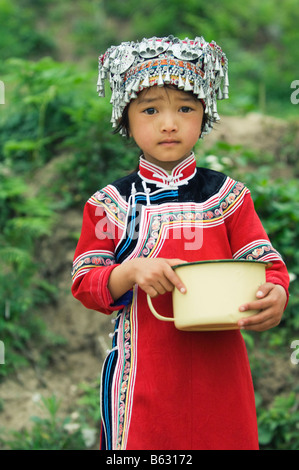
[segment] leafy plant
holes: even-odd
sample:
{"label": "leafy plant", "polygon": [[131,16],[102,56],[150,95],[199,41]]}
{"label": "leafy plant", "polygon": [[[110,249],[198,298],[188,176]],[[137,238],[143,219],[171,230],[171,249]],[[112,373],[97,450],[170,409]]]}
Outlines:
{"label": "leafy plant", "polygon": [[287,396],[279,396],[275,398],[272,406],[268,409],[263,409],[258,412],[259,442],[262,449],[269,450],[298,450],[299,446],[299,402],[294,391]]}
{"label": "leafy plant", "polygon": [[[84,383],[80,385],[81,391],[81,396],[78,402],[78,410],[64,417],[61,408],[61,399],[60,401],[54,393],[50,397],[37,396],[36,402],[39,409],[39,416],[35,416],[31,417],[32,426],[28,426],[25,430],[17,431],[12,431],[9,438],[0,438],[0,442],[3,448],[14,450],[80,450],[93,447],[98,439],[100,418],[99,409],[99,380],[92,384]],[[1,406],[5,408],[5,401]]]}
{"label": "leafy plant", "polygon": [[39,278],[37,265],[35,257],[35,242],[41,236],[49,233],[53,220],[53,215],[48,199],[36,199],[27,195],[27,187],[23,179],[14,175],[3,165],[0,169],[0,224],[1,228],[0,239],[0,299],[1,310],[5,314],[0,316],[0,322],[1,340],[5,343],[6,353],[5,365],[0,368],[0,376],[6,375],[16,367],[23,365],[28,361],[28,357],[25,353],[29,348],[30,341],[39,340],[44,330],[42,323],[33,314],[36,307],[55,295],[55,288]]}
{"label": "leafy plant", "polygon": [[78,404],[84,411],[86,418],[99,425],[101,417],[99,402],[100,378],[91,384],[85,382],[80,384],[79,388],[82,392],[82,396],[78,399]]}
{"label": "leafy plant", "polygon": [[23,57],[29,55],[39,57],[46,53],[53,53],[55,49],[54,41],[46,33],[42,33],[35,27],[36,21],[35,11],[31,8],[27,8],[19,2],[4,0],[0,0],[0,7],[1,29],[1,51],[0,74],[3,70],[3,60],[10,57]]}
{"label": "leafy plant", "polygon": [[73,450],[84,449],[85,447],[80,427],[77,423],[72,422],[71,417],[61,418],[58,413],[60,408],[61,403],[54,394],[47,398],[41,396],[41,403],[39,407],[46,417],[35,416],[31,418],[33,425],[31,429],[27,429],[20,431],[13,431],[10,439],[1,441],[5,447],[14,450]]}

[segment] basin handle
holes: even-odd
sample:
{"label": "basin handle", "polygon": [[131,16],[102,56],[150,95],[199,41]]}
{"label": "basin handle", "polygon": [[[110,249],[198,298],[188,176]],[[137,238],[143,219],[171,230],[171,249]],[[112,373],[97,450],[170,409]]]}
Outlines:
{"label": "basin handle", "polygon": [[174,322],[174,318],[170,317],[166,317],[159,314],[155,309],[152,303],[151,297],[147,293],[147,301],[150,309],[154,316],[158,319],[164,321]]}

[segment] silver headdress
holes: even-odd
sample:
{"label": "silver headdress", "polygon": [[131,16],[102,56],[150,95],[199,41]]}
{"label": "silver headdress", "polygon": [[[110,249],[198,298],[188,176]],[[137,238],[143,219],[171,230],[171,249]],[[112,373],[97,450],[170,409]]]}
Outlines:
{"label": "silver headdress", "polygon": [[[195,96],[203,102],[208,119],[202,134],[208,134],[212,128],[212,123],[220,119],[217,110],[217,100],[228,99],[228,61],[221,49],[214,41],[210,43],[206,42],[203,37],[197,37],[193,40],[186,39],[182,40],[169,35],[169,37],[144,39],[140,42],[124,42],[117,46],[111,46],[99,59],[99,74],[97,88],[99,96],[105,96],[105,78],[109,80],[112,93],[111,99],[112,109],[112,126],[116,128],[125,108],[131,100],[137,97],[137,93],[151,86],[163,86],[169,84],[177,86],[181,90],[192,92]],[[121,128],[121,133],[125,134]]]}

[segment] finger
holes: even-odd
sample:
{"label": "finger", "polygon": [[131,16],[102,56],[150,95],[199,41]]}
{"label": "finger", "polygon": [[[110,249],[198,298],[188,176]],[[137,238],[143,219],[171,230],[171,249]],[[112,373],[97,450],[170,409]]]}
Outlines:
{"label": "finger", "polygon": [[167,278],[162,278],[161,280],[157,280],[153,286],[154,289],[161,295],[167,293],[165,292],[170,292],[172,291],[174,287],[173,284],[168,281]]}
{"label": "finger", "polygon": [[241,326],[240,329],[248,331],[262,332],[270,329],[276,326],[276,325],[269,321],[261,323],[252,325]]}
{"label": "finger", "polygon": [[150,286],[145,289],[143,289],[147,295],[148,294],[151,298],[154,298],[160,295],[154,287]]}
{"label": "finger", "polygon": [[263,311],[262,313],[257,313],[249,317],[245,317],[243,318],[238,321],[239,326],[249,326],[258,325],[263,323],[269,320],[271,320],[271,315],[268,315],[267,312]]}
{"label": "finger", "polygon": [[238,322],[238,325],[241,329],[246,330],[257,331],[262,332],[260,331],[265,331],[276,326],[281,322],[278,320],[275,321],[271,315],[270,317],[266,318],[255,319],[255,321],[248,322],[247,319],[242,320]]}
{"label": "finger", "polygon": [[139,284],[140,287],[148,294],[152,297],[156,297],[156,296],[164,294],[168,291],[172,291],[173,289],[173,285],[164,278],[160,279],[157,277],[156,279],[146,280],[148,281]]}
{"label": "finger", "polygon": [[185,264],[189,262],[185,260],[172,258],[173,259],[167,259],[167,260],[171,266],[179,265],[181,264]]}
{"label": "finger", "polygon": [[268,298],[264,298],[264,299],[251,302],[250,302],[239,307],[239,311],[242,312],[248,311],[251,310],[258,310],[256,311],[264,310],[272,305],[271,301],[272,300]]}
{"label": "finger", "polygon": [[171,282],[172,286],[176,287],[181,293],[185,293],[187,291],[186,287],[180,278],[170,266],[167,268],[165,270],[165,275],[170,282]]}
{"label": "finger", "polygon": [[[156,276],[152,276],[151,279],[147,279],[145,283],[141,283],[140,287],[147,293],[152,297],[156,297],[156,296],[165,294],[167,292],[171,292],[174,288],[174,284],[166,277],[168,276],[164,274],[164,270],[161,275],[161,273],[156,273]],[[170,271],[172,271],[170,267]]]}
{"label": "finger", "polygon": [[239,309],[242,312],[249,310],[262,310],[270,306],[271,302],[271,298],[270,296],[275,286],[274,284],[270,283],[264,283],[264,284],[260,286],[256,294],[257,299],[261,299],[260,300],[249,302],[242,305]]}
{"label": "finger", "polygon": [[264,292],[266,294],[270,292],[274,287],[275,289],[275,284],[274,284],[270,282],[265,282],[264,284],[260,285],[258,290]]}
{"label": "finger", "polygon": [[268,295],[274,289],[275,285],[271,283],[263,283],[259,288],[256,294],[257,299],[258,298],[262,298]]}
{"label": "finger", "polygon": [[271,306],[270,308],[246,318],[244,318],[238,321],[238,325],[240,328],[248,330],[263,331],[267,329],[272,328],[276,326],[280,323],[281,317]]}

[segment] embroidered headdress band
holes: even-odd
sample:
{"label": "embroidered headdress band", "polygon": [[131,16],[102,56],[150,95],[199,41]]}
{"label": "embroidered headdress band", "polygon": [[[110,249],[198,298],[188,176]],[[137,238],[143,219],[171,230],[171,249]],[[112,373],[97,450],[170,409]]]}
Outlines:
{"label": "embroidered headdress band", "polygon": [[206,134],[211,131],[213,122],[220,119],[217,112],[217,99],[228,99],[228,61],[221,49],[214,41],[210,43],[206,42],[203,37],[197,37],[193,40],[181,40],[170,35],[169,37],[144,39],[140,42],[124,42],[117,46],[111,46],[99,59],[99,74],[97,88],[99,96],[105,96],[105,79],[109,80],[112,93],[111,100],[112,108],[112,126],[116,127],[127,104],[133,99],[137,97],[137,93],[151,86],[163,86],[169,84],[177,86],[181,90],[193,92],[195,96],[203,102],[208,119],[202,134]]}

